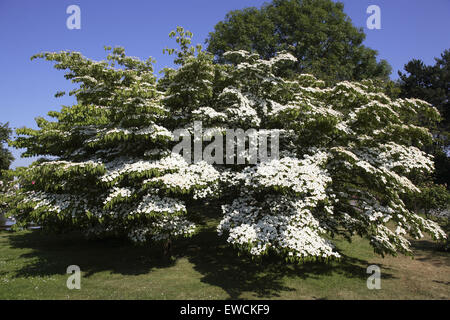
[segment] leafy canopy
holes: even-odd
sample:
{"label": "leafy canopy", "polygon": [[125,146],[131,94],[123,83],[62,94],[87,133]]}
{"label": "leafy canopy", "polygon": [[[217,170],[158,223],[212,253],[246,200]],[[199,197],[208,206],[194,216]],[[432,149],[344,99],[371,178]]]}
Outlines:
{"label": "leafy canopy", "polygon": [[223,21],[216,24],[214,31],[210,33],[207,42],[209,51],[214,54],[219,62],[225,62],[224,52],[232,50],[244,50],[257,53],[264,59],[271,59],[279,52],[286,50],[298,59],[293,68],[298,73],[309,73],[328,82],[334,82],[346,80],[379,79],[387,80],[392,68],[384,59],[377,63],[377,52],[362,45],[365,35],[361,28],[356,28],[343,10],[343,4],[329,0],[274,0],[259,9],[253,7],[229,12]]}
{"label": "leafy canopy", "polygon": [[[8,123],[2,124],[0,122],[0,171],[9,169],[9,167],[14,159],[11,152],[3,145],[7,143],[12,131],[11,130]],[[0,176],[1,178],[1,173]]]}
{"label": "leafy canopy", "polygon": [[[435,58],[435,64],[429,66],[424,64],[422,60],[413,59],[404,66],[405,74],[399,71],[400,81],[401,96],[407,98],[415,97],[429,102],[439,110],[442,116],[442,121],[433,129],[433,133],[438,137],[435,150],[434,150],[436,169],[435,182],[445,184],[450,188],[450,159],[448,155],[450,151],[450,48],[442,53],[440,58]],[[446,150],[447,154],[442,150]]]}

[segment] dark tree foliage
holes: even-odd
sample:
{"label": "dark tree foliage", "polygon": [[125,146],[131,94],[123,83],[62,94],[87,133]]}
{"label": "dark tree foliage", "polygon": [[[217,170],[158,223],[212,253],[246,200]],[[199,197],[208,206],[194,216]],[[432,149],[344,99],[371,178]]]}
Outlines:
{"label": "dark tree foliage", "polygon": [[4,124],[0,124],[0,178],[1,176],[1,170],[7,170],[14,159],[11,153],[4,145],[7,141],[8,140],[11,133],[11,130],[8,123]]}
{"label": "dark tree foliage", "polygon": [[219,22],[206,41],[208,45],[208,51],[214,54],[218,62],[224,62],[223,53],[229,50],[244,50],[257,53],[266,59],[274,57],[275,53],[286,49],[298,59],[295,68],[296,73],[309,73],[328,82],[333,82],[345,80],[380,79],[387,80],[391,70],[390,65],[384,60],[377,62],[377,51],[373,50],[362,45],[365,35],[362,28],[356,28],[349,17],[343,11],[344,5],[330,0],[274,0],[258,9],[253,7],[229,12],[226,16],[224,21]]}
{"label": "dark tree foliage", "polygon": [[450,146],[450,82],[450,48],[442,53],[440,58],[435,58],[436,63],[430,66],[426,65],[421,60],[413,59],[404,66],[406,73],[399,72],[400,80],[401,96],[408,98],[419,98],[433,104],[441,113],[442,120],[434,132],[437,138],[437,143],[434,150],[436,171],[435,182],[450,185],[450,157],[442,150],[449,150]]}

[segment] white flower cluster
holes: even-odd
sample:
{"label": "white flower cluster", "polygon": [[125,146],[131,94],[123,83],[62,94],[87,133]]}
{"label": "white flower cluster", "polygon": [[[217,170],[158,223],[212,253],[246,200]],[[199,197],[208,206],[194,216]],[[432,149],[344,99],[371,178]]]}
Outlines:
{"label": "white flower cluster", "polygon": [[204,161],[202,161],[197,163],[179,168],[177,172],[165,174],[165,175],[148,179],[144,181],[144,184],[155,185],[161,186],[164,189],[173,191],[176,190],[182,193],[188,193],[192,191],[196,191],[196,198],[211,196],[215,189],[213,185],[217,184],[221,174],[211,165]]}
{"label": "white flower cluster", "polygon": [[410,247],[410,242],[405,238],[401,234],[401,229],[398,229],[396,233],[392,231],[384,225],[378,225],[376,228],[376,233],[371,237],[370,241],[375,247],[377,249],[381,251],[389,251],[393,253],[397,252],[399,250],[403,252],[411,252]]}
{"label": "white flower cluster", "polygon": [[[420,226],[423,230],[424,231],[428,233],[435,239],[441,240],[443,239],[447,239],[447,235],[446,234],[439,225],[439,224],[431,220],[427,219],[425,219],[417,215],[415,215],[412,219],[416,221],[416,225]],[[418,230],[419,238],[422,238],[423,236],[420,231],[421,230]],[[411,224],[409,224],[410,229],[411,228]]]}
{"label": "white flower cluster", "polygon": [[164,127],[154,124],[151,126],[146,128],[142,128],[138,130],[135,131],[134,134],[139,135],[144,135],[167,137],[165,138],[173,139],[173,134],[169,130]]}
{"label": "white flower cluster", "polygon": [[427,172],[432,172],[434,169],[434,164],[430,156],[424,152],[413,146],[407,146],[399,145],[393,142],[389,142],[388,144],[382,145],[380,149],[384,149],[378,155],[377,160],[383,163],[382,166],[389,170],[399,168],[406,173],[410,173],[412,170],[417,169]]}
{"label": "white flower cluster", "polygon": [[234,103],[228,105],[225,111],[227,117],[230,122],[238,124],[242,122],[248,122],[252,126],[259,127],[261,120],[258,115],[255,109],[252,106],[256,103],[244,95],[238,90],[234,88],[230,87],[229,88],[225,88],[219,96],[219,99],[221,99],[225,102],[230,100]]}
{"label": "white flower cluster", "polygon": [[228,119],[226,114],[222,112],[218,112],[214,109],[210,107],[202,107],[197,110],[194,110],[192,113],[195,115],[199,115],[200,117],[199,121],[200,120],[214,119],[219,120],[224,120]]}
{"label": "white flower cluster", "polygon": [[196,226],[192,223],[180,216],[163,216],[163,217],[152,223],[147,227],[142,227],[136,228],[130,231],[128,235],[129,239],[136,243],[144,243],[148,241],[148,240],[159,241],[168,239],[170,237],[191,236],[195,232]]}
{"label": "white flower cluster", "polygon": [[[392,162],[390,157],[386,158],[382,152],[382,149],[376,148],[369,150],[356,150],[352,151],[342,147],[335,147],[330,150],[336,154],[339,154],[346,157],[346,160],[335,161],[336,164],[343,165],[346,169],[351,170],[355,168],[361,169],[371,176],[374,181],[379,180],[386,186],[395,185],[398,191],[402,191],[409,190],[419,192],[419,189],[405,176],[398,174],[393,170],[390,169]],[[373,155],[374,152],[379,152],[379,155]],[[387,178],[389,178],[389,185]]]}
{"label": "white flower cluster", "polygon": [[122,188],[114,187],[103,203],[106,204],[107,204],[113,201],[114,199],[119,198],[129,198],[135,190],[128,188]]}
{"label": "white flower cluster", "polygon": [[298,259],[302,259],[313,256],[323,258],[340,257],[339,253],[335,252],[332,244],[321,235],[325,233],[324,229],[320,227],[319,222],[312,214],[309,206],[309,202],[305,202],[301,199],[282,196],[267,196],[262,202],[250,196],[244,196],[237,199],[230,205],[223,205],[224,217],[218,227],[219,235],[228,232],[228,242],[246,249],[253,255],[261,255],[267,253],[270,248],[279,253],[285,253]]}
{"label": "white flower cluster", "polygon": [[133,135],[158,136],[164,136],[170,138],[174,137],[173,136],[172,134],[169,130],[164,127],[155,124],[151,124],[153,125],[147,127],[141,128],[131,128],[133,129],[117,128],[111,129],[104,133],[104,136],[106,136],[119,133],[125,135]]}
{"label": "white flower cluster", "polygon": [[138,213],[144,213],[150,215],[163,214],[167,214],[186,213],[186,208],[183,202],[179,200],[166,197],[162,198],[156,195],[149,194],[149,195],[144,196],[138,207],[136,211]]}
{"label": "white flower cluster", "polygon": [[86,139],[85,144],[99,144],[100,142],[109,140],[116,136],[121,137],[124,139],[133,136],[144,136],[153,140],[166,139],[173,139],[173,134],[169,130],[164,127],[160,126],[156,124],[152,124],[152,125],[140,128],[118,128],[108,129],[98,132],[96,135]]}
{"label": "white flower cluster", "polygon": [[[295,57],[291,54],[287,52],[282,52],[269,60],[269,64],[275,66],[281,63],[290,62],[297,62],[297,58]],[[262,61],[264,61],[263,59]]]}
{"label": "white flower cluster", "polygon": [[187,163],[181,155],[172,153],[169,155],[159,160],[144,160],[120,158],[116,159],[113,161],[105,164],[107,171],[101,178],[101,181],[106,182],[111,182],[120,177],[126,175],[133,173],[140,173],[148,171],[156,170],[162,173],[168,171],[178,170],[178,169],[187,167]]}
{"label": "white flower cluster", "polygon": [[29,192],[23,202],[26,203],[32,204],[35,210],[42,208],[45,208],[45,210],[50,212],[59,213],[72,208],[71,212],[74,217],[77,212],[84,212],[88,210],[88,204],[86,199],[83,199],[73,195],[67,194],[56,194],[44,192],[36,192],[32,191],[34,192]]}
{"label": "white flower cluster", "polygon": [[32,167],[33,168],[37,168],[49,166],[60,166],[62,170],[63,169],[67,169],[75,167],[83,168],[92,167],[103,166],[102,162],[98,159],[93,159],[95,160],[90,160],[82,162],[73,162],[60,160],[50,161],[46,161]]}
{"label": "white flower cluster", "polygon": [[298,194],[303,193],[309,193],[317,200],[323,200],[325,197],[325,191],[327,184],[331,182],[331,178],[328,176],[326,171],[320,167],[324,165],[328,157],[327,153],[319,152],[312,156],[305,155],[305,159],[301,160],[290,158],[283,158],[279,160],[273,160],[261,163],[254,167],[247,167],[238,178],[242,178],[245,188],[264,188],[283,187],[288,188]]}

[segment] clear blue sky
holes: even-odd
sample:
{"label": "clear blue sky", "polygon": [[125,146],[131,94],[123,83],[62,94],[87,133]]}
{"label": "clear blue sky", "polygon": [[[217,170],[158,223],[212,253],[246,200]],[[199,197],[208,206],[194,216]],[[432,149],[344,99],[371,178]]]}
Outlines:
{"label": "clear blue sky", "polygon": [[[0,0],[0,71],[0,122],[9,122],[12,128],[25,126],[35,128],[34,117],[45,116],[49,110],[59,110],[61,105],[70,105],[75,101],[70,97],[54,98],[54,92],[71,88],[71,84],[63,78],[63,73],[54,69],[51,63],[40,60],[29,61],[32,55],[42,51],[74,50],[82,52],[87,57],[100,60],[104,58],[103,45],[119,45],[126,48],[127,54],[143,58],[151,56],[157,60],[156,70],[171,65],[171,59],[161,53],[164,47],[174,45],[167,34],[179,25],[194,33],[194,42],[202,43],[218,21],[222,20],[229,10],[262,5],[265,0],[167,0],[163,1],[137,0],[118,1],[108,0]],[[446,49],[450,47],[450,0],[343,0],[346,12],[356,26],[363,27],[367,35],[365,44],[379,52],[379,57],[387,60],[393,68],[392,79],[397,78],[397,71],[412,58],[418,58],[429,64]],[[81,30],[69,30],[66,26],[66,8],[73,3],[81,8]],[[366,28],[367,15],[366,10],[369,5],[378,5],[381,9],[381,30],[370,30]],[[12,166],[28,165],[31,159],[20,159],[20,151],[12,150],[16,159]]]}

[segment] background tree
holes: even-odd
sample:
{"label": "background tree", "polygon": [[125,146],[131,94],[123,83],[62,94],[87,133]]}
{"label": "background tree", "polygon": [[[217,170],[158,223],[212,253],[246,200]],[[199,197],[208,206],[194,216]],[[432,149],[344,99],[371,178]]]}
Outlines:
{"label": "background tree", "polygon": [[6,144],[12,132],[11,130],[8,123],[4,124],[0,124],[0,178],[1,176],[1,170],[7,170],[14,159],[11,152],[5,147],[5,142]]}
{"label": "background tree", "polygon": [[216,24],[214,32],[210,33],[206,41],[208,45],[208,51],[214,54],[219,62],[225,62],[224,52],[231,50],[244,50],[257,53],[264,59],[270,59],[278,52],[286,50],[298,58],[293,69],[298,73],[309,73],[328,82],[333,82],[345,80],[380,79],[387,80],[392,68],[384,59],[377,63],[377,52],[361,44],[365,38],[362,28],[356,28],[343,10],[344,4],[327,0],[275,0],[259,9],[253,7],[229,12],[223,21]]}
{"label": "background tree", "polygon": [[11,130],[8,123],[4,124],[0,124],[0,226],[6,221],[3,214],[9,209],[9,204],[7,195],[10,196],[12,191],[13,175],[10,170],[8,170],[11,164],[14,159],[11,153],[5,146],[11,134]]}
{"label": "background tree", "polygon": [[413,59],[404,66],[406,73],[399,72],[400,80],[401,96],[407,98],[419,98],[430,103],[440,111],[442,121],[433,130],[433,134],[437,137],[435,147],[432,151],[435,157],[435,164],[436,168],[435,179],[437,183],[445,184],[450,188],[450,159],[448,155],[450,152],[450,57],[450,50],[448,49],[442,53],[440,58],[435,59],[436,63],[431,66],[427,66],[421,60]]}

